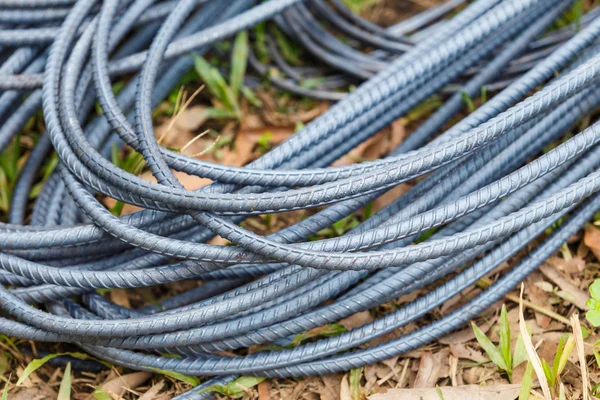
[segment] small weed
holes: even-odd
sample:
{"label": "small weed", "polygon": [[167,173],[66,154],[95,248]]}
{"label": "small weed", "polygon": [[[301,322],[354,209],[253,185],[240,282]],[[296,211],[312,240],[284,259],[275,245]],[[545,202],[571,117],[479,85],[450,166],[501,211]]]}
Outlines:
{"label": "small weed", "polygon": [[274,25],[270,25],[270,31],[277,45],[280,50],[283,57],[287,62],[295,66],[299,66],[302,64],[301,60],[302,52],[302,48],[296,45],[288,39],[286,35],[277,27]]}
{"label": "small weed", "polygon": [[94,398],[97,400],[112,400],[113,398],[112,396],[103,389],[99,387],[95,389],[95,390],[93,393]]}
{"label": "small weed", "polygon": [[600,326],[600,279],[596,279],[589,287],[590,299],[587,299],[586,306],[590,308],[586,313],[585,318],[595,327]]}
{"label": "small weed", "polygon": [[414,108],[409,112],[405,118],[409,122],[413,122],[420,121],[427,116],[433,112],[443,104],[442,98],[438,95],[434,95],[423,102]]}
{"label": "small weed", "polygon": [[504,304],[501,311],[499,335],[500,340],[497,348],[491,341],[479,328],[473,321],[472,327],[477,340],[489,357],[492,362],[500,369],[506,372],[512,383],[512,376],[513,368],[526,361],[527,357],[522,338],[520,335],[517,341],[511,357],[511,336],[510,327],[507,314],[506,306]]}
{"label": "small weed", "polygon": [[234,381],[229,383],[225,385],[214,385],[202,390],[201,392],[216,392],[222,395],[231,397],[232,398],[239,398],[244,396],[250,388],[251,388],[266,380],[266,377],[260,377],[242,376]]}
{"label": "small weed", "polygon": [[336,323],[331,323],[326,325],[312,329],[308,331],[301,333],[295,336],[287,347],[291,348],[296,347],[308,340],[320,338],[325,338],[339,335],[348,331],[344,326]]}
{"label": "small weed", "polygon": [[198,386],[200,382],[199,378],[194,376],[188,376],[177,372],[166,370],[162,370],[150,367],[144,367],[162,375],[164,375],[174,379],[188,384],[193,387]]}
{"label": "small weed", "polygon": [[244,31],[237,35],[233,45],[229,81],[228,83],[217,68],[210,64],[205,58],[198,56],[194,56],[195,62],[195,68],[216,101],[214,106],[203,111],[208,118],[219,119],[228,119],[241,120],[243,116],[239,100],[240,93],[253,105],[259,106],[260,102],[251,90],[243,85],[244,77],[246,73],[248,52],[249,51],[248,36],[248,32]]}
{"label": "small weed", "polygon": [[575,345],[575,341],[573,335],[565,334],[560,339],[559,343],[552,366],[549,365],[545,359],[541,359],[543,370],[544,368],[544,372],[552,391],[552,388],[556,389],[560,381],[559,382],[560,375],[566,366],[569,357]]}
{"label": "small weed", "polygon": [[359,400],[363,397],[361,395],[360,384],[361,376],[365,367],[361,367],[350,370],[350,374],[349,381],[352,400]]}
{"label": "small weed", "polygon": [[332,238],[340,236],[352,229],[356,228],[360,223],[360,221],[356,215],[350,215],[334,223],[331,227],[323,229],[317,233],[317,235],[309,237],[309,240],[316,240],[324,238]]}
{"label": "small weed", "polygon": [[349,9],[354,13],[359,14],[366,10],[367,9],[375,5],[380,1],[378,0],[344,0],[344,2]]}
{"label": "small weed", "polygon": [[18,386],[22,384],[31,374],[41,367],[50,360],[56,357],[63,356],[67,355],[82,360],[93,359],[92,357],[86,354],[82,353],[58,353],[54,354],[50,354],[40,359],[35,359],[28,364],[19,378],[16,384]]}
{"label": "small weed", "polygon": [[274,135],[270,132],[266,132],[258,138],[256,142],[257,144],[258,149],[261,154],[265,154],[267,152],[272,148],[272,144],[271,141]]}
{"label": "small weed", "polygon": [[20,134],[18,134],[0,155],[0,210],[6,214],[9,210],[13,191],[23,164],[23,158],[28,155],[22,153],[20,142]]}
{"label": "small weed", "polygon": [[472,99],[470,95],[466,92],[462,91],[461,93],[461,97],[464,103],[466,104],[469,111],[470,112],[476,111],[475,110],[476,108]]}

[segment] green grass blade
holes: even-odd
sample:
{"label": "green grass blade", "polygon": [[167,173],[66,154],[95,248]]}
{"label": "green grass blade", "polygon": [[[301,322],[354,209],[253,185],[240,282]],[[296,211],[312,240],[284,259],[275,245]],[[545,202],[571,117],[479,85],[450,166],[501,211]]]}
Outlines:
{"label": "green grass blade", "polygon": [[514,368],[521,364],[523,362],[527,360],[527,352],[524,343],[523,338],[520,334],[517,339],[513,353],[512,367]]}
{"label": "green grass blade", "polygon": [[510,326],[507,314],[507,310],[505,305],[503,305],[501,310],[500,323],[500,338],[499,347],[506,365],[507,367],[507,371],[512,380],[511,373],[512,375],[512,370],[511,343],[511,337]]}
{"label": "green grass blade", "polygon": [[235,397],[233,398],[241,397],[246,391],[246,390],[251,388],[266,380],[266,377],[260,377],[242,376],[234,381],[229,383],[225,385],[214,385],[204,389],[200,392],[216,392],[226,396]]}
{"label": "green grass blade", "polygon": [[462,93],[461,91],[461,96],[469,111],[470,112],[476,111],[475,110],[476,108],[472,99],[469,94],[463,91]]}
{"label": "green grass blade", "polygon": [[217,98],[220,102],[225,103],[224,95],[221,86],[220,80],[216,76],[220,76],[220,73],[214,73],[213,68],[203,57],[198,56],[194,55],[194,62],[195,68],[199,75],[202,80],[212,95]]}
{"label": "green grass blade", "polygon": [[200,382],[198,377],[192,376],[188,376],[174,371],[162,370],[150,367],[144,367],[158,373],[175,379],[188,384],[192,386],[197,386]]}
{"label": "green grass blade", "polygon": [[249,48],[248,34],[247,31],[241,31],[236,37],[234,43],[231,62],[230,81],[230,85],[233,96],[237,98],[243,85],[244,77],[246,73]]}
{"label": "green grass blade", "polygon": [[113,400],[112,396],[109,395],[106,391],[99,387],[95,389],[95,390],[93,393],[94,398],[97,400]]}
{"label": "green grass blade", "polygon": [[544,371],[544,373],[548,382],[549,386],[554,386],[556,377],[552,369],[549,365],[545,359],[541,359],[542,366]]}
{"label": "green grass blade", "polygon": [[522,385],[519,396],[519,400],[528,400],[529,398],[532,385],[533,381],[533,365],[528,361],[526,368],[521,385]]}
{"label": "green grass blade", "polygon": [[71,396],[71,364],[72,363],[68,362],[64,372],[63,378],[60,385],[57,400],[70,400]]}
{"label": "green grass blade", "polygon": [[485,351],[490,358],[492,362],[502,370],[507,371],[507,367],[503,357],[501,353],[485,334],[479,329],[475,323],[472,323],[472,327],[477,340],[481,346]]}
{"label": "green grass blade", "polygon": [[23,373],[19,379],[16,384],[17,386],[22,384],[31,374],[41,367],[47,362],[52,359],[63,354],[50,354],[40,359],[35,359],[27,365]]}
{"label": "green grass blade", "polygon": [[355,368],[350,371],[350,376],[349,380],[352,400],[361,400],[360,387],[360,382],[363,369],[362,367],[360,368]]}
{"label": "green grass blade", "polygon": [[68,353],[62,353],[50,354],[40,359],[35,359],[27,365],[21,376],[17,382],[17,386],[21,384],[34,372],[41,367],[47,362],[52,359],[61,356],[69,356],[84,360],[92,358],[86,354],[77,352],[70,352]]}
{"label": "green grass blade", "polygon": [[0,376],[4,376],[5,373],[8,367],[8,358],[6,353],[0,353]]}
{"label": "green grass blade", "polygon": [[241,91],[243,95],[250,103],[256,107],[262,107],[263,105],[262,101],[257,97],[251,89],[246,86],[241,86]]}

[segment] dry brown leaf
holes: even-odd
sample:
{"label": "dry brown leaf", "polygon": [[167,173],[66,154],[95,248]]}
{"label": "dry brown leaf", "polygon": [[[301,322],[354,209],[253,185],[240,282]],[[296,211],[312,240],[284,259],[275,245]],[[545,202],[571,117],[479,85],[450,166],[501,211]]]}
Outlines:
{"label": "dry brown leaf", "polygon": [[194,131],[201,127],[207,119],[205,111],[206,111],[206,107],[202,105],[194,105],[183,110],[179,113],[174,123],[174,126],[183,130],[190,131]]}
{"label": "dry brown leaf", "polygon": [[364,388],[364,393],[371,393],[372,389],[379,393],[380,387],[378,383],[377,384],[378,379],[386,378],[389,374],[395,374],[390,368],[379,363],[375,364],[371,364],[364,367],[364,375],[367,382]]}
{"label": "dry brown leaf", "polygon": [[545,400],[551,400],[551,397],[549,388],[542,365],[541,361],[534,347],[526,327],[523,311],[523,303],[522,301],[524,289],[524,285],[522,282],[521,286],[519,310],[519,324],[520,332],[523,338],[524,345],[528,355],[528,357],[532,365],[542,389]]}
{"label": "dry brown leaf", "polygon": [[484,366],[477,366],[469,368],[463,369],[462,379],[468,384],[473,384],[477,385],[486,384],[491,385],[501,383],[507,383],[500,375],[497,368],[492,365],[486,365]]}
{"label": "dry brown leaf", "polygon": [[105,383],[101,385],[102,389],[111,394],[115,394],[118,396],[123,396],[127,390],[133,390],[148,380],[153,374],[149,372],[136,372],[120,376]]}
{"label": "dry brown leaf", "polygon": [[[441,306],[440,311],[441,315],[445,315],[459,308],[466,301],[464,300],[469,300],[479,295],[482,291],[482,289],[475,287],[473,288],[469,288],[459,293],[447,301]],[[495,308],[493,306],[489,308]]]}
{"label": "dry brown leaf", "polygon": [[184,187],[185,189],[190,190],[195,190],[213,183],[212,179],[198,177],[198,176],[189,175],[183,172],[179,171],[173,171],[174,175],[177,179]]}
{"label": "dry brown leaf", "polygon": [[569,260],[566,260],[560,257],[554,256],[547,260],[547,263],[555,267],[560,271],[562,271],[568,274],[579,274],[584,271],[586,264],[585,260],[579,257],[574,257]]}
{"label": "dry brown leaf", "polygon": [[35,386],[21,389],[14,393],[10,393],[8,397],[11,400],[41,400],[54,399],[57,397],[57,393],[47,384],[41,384]]}
{"label": "dry brown leaf", "polygon": [[373,138],[374,140],[370,142],[363,152],[362,157],[370,160],[382,158],[391,152],[401,143],[404,138],[403,125],[399,125],[395,130],[395,134],[391,129],[387,129],[381,132]]}
{"label": "dry brown leaf", "polygon": [[418,388],[434,387],[440,377],[448,376],[449,370],[448,358],[450,350],[446,348],[433,355],[429,352],[422,353],[417,374],[413,387]]}
{"label": "dry brown leaf", "polygon": [[[521,385],[513,384],[498,384],[500,385],[486,386],[471,385],[456,387],[444,387],[440,388],[444,400],[513,400],[518,397]],[[415,388],[413,389],[391,389],[382,394],[375,394],[367,398],[370,400],[440,400],[437,388]]]}
{"label": "dry brown leaf", "polygon": [[128,291],[124,289],[112,289],[109,293],[111,301],[116,304],[126,308],[131,308],[131,305],[128,294]]}
{"label": "dry brown leaf", "polygon": [[352,397],[349,382],[348,376],[346,373],[342,379],[340,386],[340,400],[352,400]]}
{"label": "dry brown leaf", "polygon": [[327,375],[321,376],[321,380],[323,381],[324,387],[320,395],[322,400],[339,400],[340,396],[340,391],[341,381],[343,376],[340,374],[336,374],[332,375]]}
{"label": "dry brown leaf", "polygon": [[263,381],[258,384],[258,394],[259,400],[271,400],[270,394],[269,391],[269,382],[267,381]]}
{"label": "dry brown leaf", "polygon": [[360,327],[375,320],[369,311],[364,311],[352,315],[339,321],[339,324],[348,330],[351,330],[355,328]]}
{"label": "dry brown leaf", "polygon": [[377,140],[377,135],[360,144],[350,151],[350,152],[334,162],[332,165],[336,167],[338,166],[342,166],[354,164],[359,160],[362,159],[363,155],[366,150],[373,142]]}
{"label": "dry brown leaf", "polygon": [[587,364],[585,357],[584,342],[578,313],[574,313],[571,317],[570,321],[573,329],[573,333],[575,340],[576,348],[580,366],[583,388],[582,387],[583,397],[584,400],[589,400],[588,382],[589,383],[588,375]]}
{"label": "dry brown leaf", "polygon": [[[464,329],[450,334],[443,337],[438,340],[442,344],[458,344],[467,342],[476,338],[471,327],[469,327]],[[487,333],[494,324],[498,317],[494,317],[489,319],[484,323],[478,326],[482,332]]]}
{"label": "dry brown leaf", "polygon": [[395,200],[410,189],[410,185],[403,183],[394,187],[376,199],[373,203],[373,210],[377,211],[392,203]]}
{"label": "dry brown leaf", "polygon": [[226,165],[235,166],[239,167],[244,165],[254,157],[252,155],[254,147],[256,144],[256,140],[246,135],[236,135],[236,138],[233,147],[232,151],[228,151],[223,154],[222,163]]}
{"label": "dry brown leaf", "polygon": [[588,294],[581,290],[575,285],[568,280],[552,266],[547,264],[545,264],[540,267],[540,271],[549,279],[557,285],[568,296],[570,301],[572,298],[572,303],[582,310],[587,310],[586,302],[588,298]]}
{"label": "dry brown leaf", "polygon": [[240,123],[240,130],[253,129],[261,128],[265,126],[263,121],[262,120],[259,115],[253,114],[244,114],[244,117]]}
{"label": "dry brown leaf", "polygon": [[299,399],[301,395],[305,392],[306,387],[308,386],[308,382],[306,380],[297,383],[288,398],[291,400],[295,400]]}
{"label": "dry brown leaf", "polygon": [[155,384],[147,391],[141,396],[140,396],[138,400],[152,400],[156,399],[157,396],[164,386],[164,380],[162,380]]}
{"label": "dry brown leaf", "polygon": [[488,358],[484,356],[482,352],[471,348],[464,344],[460,343],[458,344],[454,344],[450,345],[450,351],[452,355],[458,359],[465,359],[473,361],[479,363],[483,363],[488,361]]}
{"label": "dry brown leaf", "polygon": [[294,127],[284,127],[268,126],[264,126],[259,128],[252,128],[240,129],[238,135],[246,136],[249,141],[256,143],[260,138],[264,137],[264,135],[269,134],[269,142],[273,144],[279,144],[293,135],[295,130]]}
{"label": "dry brown leaf", "polygon": [[[521,362],[518,366],[513,366],[512,378],[512,382],[510,383],[518,384],[522,383],[523,378],[525,374],[527,365],[529,363],[525,362]],[[514,343],[512,347],[513,349],[514,347]]]}
{"label": "dry brown leaf", "polygon": [[592,225],[588,225],[585,230],[584,237],[584,244],[592,251],[596,258],[596,259],[600,261],[600,229]]}
{"label": "dry brown leaf", "polygon": [[[527,295],[530,301],[539,306],[544,308],[551,309],[550,296],[547,292],[541,289],[538,284],[548,283],[543,280],[543,276],[536,271],[526,279],[528,287],[528,291]],[[550,317],[542,313],[535,311],[534,313],[537,324],[544,328],[548,327],[552,321]]]}

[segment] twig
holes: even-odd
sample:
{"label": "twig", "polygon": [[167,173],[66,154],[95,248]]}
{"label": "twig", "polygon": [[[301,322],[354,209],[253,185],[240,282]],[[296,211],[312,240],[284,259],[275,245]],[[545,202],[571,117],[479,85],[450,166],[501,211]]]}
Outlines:
{"label": "twig", "polygon": [[511,294],[507,294],[505,297],[509,300],[514,302],[518,304],[522,303],[524,306],[540,313],[548,316],[568,326],[571,326],[569,319],[551,310],[545,308],[523,299]]}
{"label": "twig", "polygon": [[519,306],[519,326],[520,332],[523,338],[523,342],[527,352],[530,363],[531,362],[546,400],[552,400],[548,383],[542,365],[540,358],[534,348],[530,337],[526,327],[523,311],[523,297],[524,285],[522,282],[521,287]]}
{"label": "twig", "polygon": [[582,332],[578,314],[574,313],[571,317],[571,323],[574,335],[578,358],[579,360],[582,378],[582,382],[583,400],[589,400],[588,383],[588,375],[587,364],[585,359],[584,348],[584,344]]}

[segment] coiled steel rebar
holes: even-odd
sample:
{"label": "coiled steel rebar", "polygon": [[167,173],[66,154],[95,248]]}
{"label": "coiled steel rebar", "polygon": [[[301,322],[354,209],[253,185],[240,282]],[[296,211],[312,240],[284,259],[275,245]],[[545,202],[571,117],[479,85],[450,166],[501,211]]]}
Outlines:
{"label": "coiled steel rebar", "polygon": [[[0,333],[34,341],[73,343],[99,358],[134,369],[155,368],[214,378],[177,398],[206,398],[204,387],[233,380],[240,374],[279,377],[332,373],[383,360],[421,346],[473,319],[531,273],[600,209],[600,135],[597,121],[547,152],[542,152],[600,105],[599,9],[592,9],[575,24],[547,31],[573,3],[569,0],[452,0],[385,29],[351,13],[341,0],[231,0],[133,0],[125,2],[114,0],[0,0],[0,150],[5,150],[32,116],[42,108],[46,130],[34,146],[15,184],[7,223],[0,224],[0,304]],[[188,157],[160,146],[155,137],[151,112],[194,65],[190,53],[206,53],[217,43],[267,20],[274,24],[318,63],[310,68],[289,65],[275,40],[268,35],[269,61],[250,53],[248,60],[256,75],[247,77],[248,86],[265,77],[280,89],[337,103],[282,144],[244,167],[231,167]],[[386,158],[339,167],[329,165],[436,93],[450,93],[446,101]],[[559,219],[565,219],[553,233],[493,285],[457,310],[413,332],[371,347],[358,347],[418,319],[474,283],[537,238]],[[429,291],[397,310],[351,331],[294,347],[286,347],[295,335],[377,306],[436,282]],[[94,291],[101,288],[137,288],[188,280],[202,280],[201,286],[137,311],[116,305]],[[421,178],[412,188],[349,232],[332,239],[309,240],[310,236],[359,210],[395,186]],[[301,221],[263,237],[239,225],[248,216],[322,207]],[[121,170],[108,159],[114,145],[128,145],[142,154],[156,184]],[[28,218],[28,196],[52,149],[59,155],[58,168],[45,182]],[[445,124],[464,109],[463,95],[476,96],[484,86],[498,93],[446,131]],[[100,194],[144,209],[117,218],[99,202]],[[213,180],[214,184],[189,192],[176,179],[173,170]],[[216,352],[270,343],[282,344],[282,349],[232,357]],[[230,247],[207,244],[216,234],[232,242]],[[127,82],[117,95],[111,88],[116,79]],[[433,227],[437,231],[425,240],[415,241]],[[312,88],[301,85],[308,78],[319,82]],[[96,100],[103,114],[91,116]]]}

